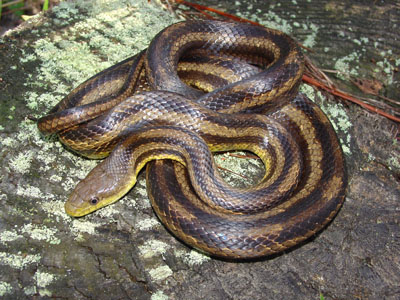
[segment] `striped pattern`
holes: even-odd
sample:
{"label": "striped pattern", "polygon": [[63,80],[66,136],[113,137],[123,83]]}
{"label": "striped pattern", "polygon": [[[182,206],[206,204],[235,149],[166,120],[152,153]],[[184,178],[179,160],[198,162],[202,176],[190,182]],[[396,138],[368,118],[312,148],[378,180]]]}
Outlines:
{"label": "striped pattern", "polygon": [[[62,143],[82,155],[93,158],[107,157],[78,185],[65,205],[66,212],[73,216],[82,216],[116,201],[129,191],[136,181],[138,173],[145,165],[149,196],[155,211],[160,219],[173,234],[191,246],[216,256],[232,259],[255,258],[281,252],[309,238],[331,221],[343,203],[347,181],[342,152],[333,128],[321,110],[298,91],[304,68],[303,56],[293,39],[278,31],[250,25],[215,21],[189,21],[172,25],[161,32],[154,38],[147,50],[100,73],[79,86],[38,123],[39,129],[45,134],[57,133]],[[265,165],[265,175],[259,183],[246,189],[234,188],[223,181],[216,169],[211,151],[248,150],[259,156]]]}

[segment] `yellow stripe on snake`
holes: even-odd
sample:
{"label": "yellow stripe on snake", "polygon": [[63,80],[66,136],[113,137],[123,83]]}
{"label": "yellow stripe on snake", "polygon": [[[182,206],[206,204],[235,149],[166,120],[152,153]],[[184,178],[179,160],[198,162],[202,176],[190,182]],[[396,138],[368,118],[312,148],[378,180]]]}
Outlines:
{"label": "yellow stripe on snake", "polygon": [[[64,207],[70,216],[82,216],[117,201],[132,188],[141,169],[146,165],[147,190],[154,210],[164,225],[178,238],[193,247],[214,256],[233,259],[254,258],[281,252],[311,237],[333,219],[343,203],[347,181],[342,150],[332,126],[320,108],[297,91],[304,71],[303,56],[295,42],[282,32],[252,25],[217,21],[188,21],[175,24],[163,30],[153,40],[148,49],[96,75],[76,88],[45,116],[38,120],[39,130],[45,134],[57,134],[61,142],[73,151],[90,158],[106,158],[78,184]],[[265,167],[265,175],[257,185],[243,189],[235,188],[224,182],[217,170],[211,152],[245,150],[253,152],[261,158]]]}

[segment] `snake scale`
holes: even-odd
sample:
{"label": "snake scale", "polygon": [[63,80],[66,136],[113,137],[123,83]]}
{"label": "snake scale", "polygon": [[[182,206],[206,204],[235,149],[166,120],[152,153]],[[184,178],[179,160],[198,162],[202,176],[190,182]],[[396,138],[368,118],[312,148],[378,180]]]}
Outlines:
{"label": "snake scale", "polygon": [[[297,91],[305,68],[303,56],[296,43],[284,33],[271,29],[240,23],[217,21],[187,21],[174,24],[164,29],[153,39],[148,49],[109,68],[89,79],[77,87],[45,116],[38,120],[39,130],[44,134],[57,134],[61,142],[73,151],[90,158],[106,158],[79,183],[64,206],[70,216],[82,216],[118,200],[131,189],[140,170],[146,165],[147,191],[153,207],[160,220],[176,237],[193,247],[214,256],[232,259],[257,258],[281,252],[296,245],[317,233],[333,219],[344,201],[347,180],[342,150],[331,124],[320,108]],[[217,172],[212,152],[246,149],[260,157],[265,167],[265,175],[257,185],[243,189],[235,188],[226,183]]]}

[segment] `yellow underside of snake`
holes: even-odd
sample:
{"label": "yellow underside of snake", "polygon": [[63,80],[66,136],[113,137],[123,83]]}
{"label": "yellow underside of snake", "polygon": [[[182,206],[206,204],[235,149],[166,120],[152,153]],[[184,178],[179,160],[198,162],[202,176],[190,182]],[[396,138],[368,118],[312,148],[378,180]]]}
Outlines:
{"label": "yellow underside of snake", "polygon": [[[262,257],[283,251],[312,236],[333,219],[344,201],[347,182],[342,151],[330,122],[319,108],[298,91],[304,67],[303,57],[296,43],[288,36],[275,30],[243,24],[214,21],[188,21],[175,24],[165,29],[154,38],[148,49],[96,75],[80,85],[38,122],[39,130],[45,134],[57,134],[62,142],[73,151],[90,158],[106,158],[79,183],[65,205],[66,212],[72,216],[82,216],[117,201],[132,188],[141,169],[146,165],[147,190],[154,209],[161,221],[175,236],[195,248],[215,256],[236,259]],[[265,167],[265,175],[259,183],[246,189],[235,188],[224,182],[217,170],[211,152],[246,149],[260,157]]]}

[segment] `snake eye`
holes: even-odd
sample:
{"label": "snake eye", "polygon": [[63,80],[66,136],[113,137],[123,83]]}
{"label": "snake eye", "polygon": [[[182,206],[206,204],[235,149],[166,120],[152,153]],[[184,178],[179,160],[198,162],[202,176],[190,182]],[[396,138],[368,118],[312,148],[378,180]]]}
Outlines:
{"label": "snake eye", "polygon": [[94,205],[98,203],[99,202],[99,198],[98,197],[94,197],[90,199],[90,203]]}

